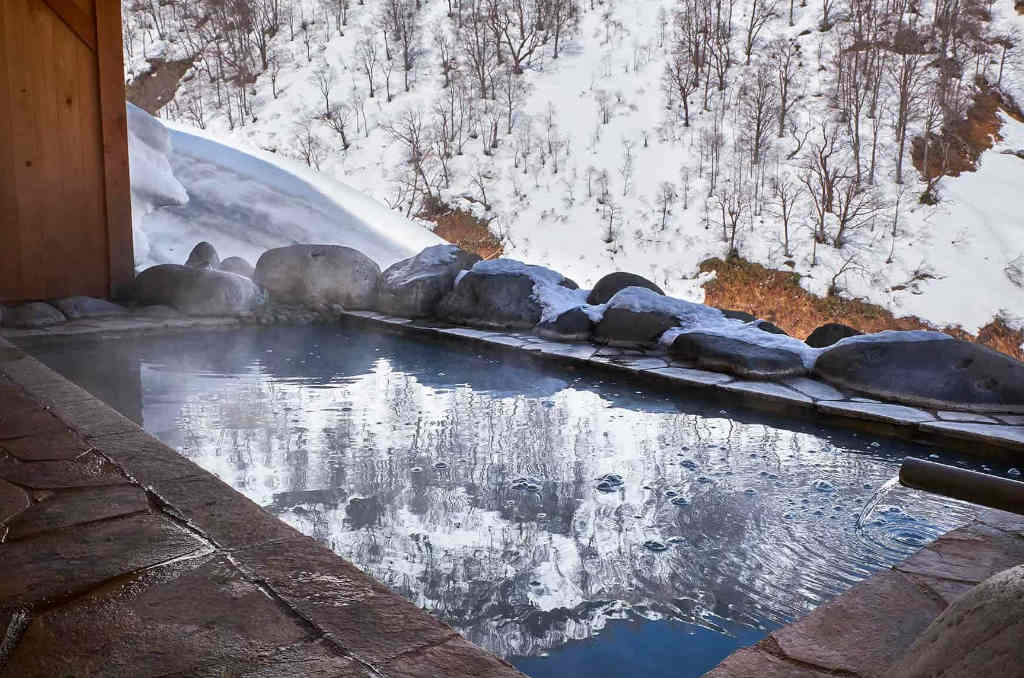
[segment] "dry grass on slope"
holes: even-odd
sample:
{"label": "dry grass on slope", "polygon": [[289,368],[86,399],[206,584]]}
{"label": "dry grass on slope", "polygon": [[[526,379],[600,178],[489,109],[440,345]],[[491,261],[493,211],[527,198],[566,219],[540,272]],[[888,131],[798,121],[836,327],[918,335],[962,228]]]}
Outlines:
{"label": "dry grass on slope", "polygon": [[842,323],[866,332],[892,330],[937,329],[958,338],[977,342],[1024,361],[1021,345],[1024,341],[1024,332],[1011,329],[998,319],[986,326],[975,336],[955,327],[937,328],[914,316],[896,317],[884,308],[858,300],[835,297],[818,297],[800,287],[798,273],[770,269],[741,259],[726,261],[711,259],[701,265],[701,271],[714,271],[717,277],[705,285],[706,303],[717,307],[744,311],[773,322],[792,336],[804,339],[816,328],[828,322]]}
{"label": "dry grass on slope", "polygon": [[439,236],[467,251],[475,252],[484,259],[490,259],[501,256],[503,249],[501,242],[489,229],[486,223],[467,212],[459,210],[445,210],[436,214],[423,216],[436,224],[435,233]]}

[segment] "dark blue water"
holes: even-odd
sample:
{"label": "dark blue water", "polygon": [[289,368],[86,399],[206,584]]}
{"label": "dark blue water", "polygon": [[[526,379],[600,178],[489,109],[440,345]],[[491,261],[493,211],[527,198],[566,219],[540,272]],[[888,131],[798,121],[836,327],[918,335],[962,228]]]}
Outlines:
{"label": "dark blue water", "polygon": [[661,393],[641,383],[515,361],[496,353],[367,331],[324,328],[270,328],[121,339],[33,348],[35,354],[282,519],[326,544],[474,641],[511,660],[531,676],[698,676],[736,649],[755,642],[769,630],[807,612],[881,568],[893,564],[974,515],[971,507],[889,484],[905,455],[945,454],[933,449],[743,410],[726,398]]}

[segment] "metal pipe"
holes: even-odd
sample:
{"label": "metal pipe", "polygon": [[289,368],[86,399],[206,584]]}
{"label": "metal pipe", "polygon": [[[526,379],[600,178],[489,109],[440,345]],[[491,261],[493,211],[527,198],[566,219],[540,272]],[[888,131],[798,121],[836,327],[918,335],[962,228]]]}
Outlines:
{"label": "metal pipe", "polygon": [[1024,515],[1024,482],[1009,479],[916,458],[909,458],[901,465],[899,478],[902,485],[985,506]]}

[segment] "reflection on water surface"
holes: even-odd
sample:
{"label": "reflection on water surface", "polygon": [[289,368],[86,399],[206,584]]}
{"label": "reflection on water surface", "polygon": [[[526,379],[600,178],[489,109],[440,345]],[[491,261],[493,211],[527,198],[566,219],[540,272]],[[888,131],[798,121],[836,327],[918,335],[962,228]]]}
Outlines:
{"label": "reflection on water surface", "polygon": [[835,596],[878,568],[897,562],[936,536],[970,519],[971,507],[887,484],[904,455],[933,453],[933,449],[731,409],[728,402],[639,390],[636,384],[530,365],[415,339],[335,328],[256,328],[237,332],[137,338],[34,350],[41,358],[143,424],[145,428],[306,534],[312,535],[481,645],[514,660],[532,675],[700,675],[734,649]]}

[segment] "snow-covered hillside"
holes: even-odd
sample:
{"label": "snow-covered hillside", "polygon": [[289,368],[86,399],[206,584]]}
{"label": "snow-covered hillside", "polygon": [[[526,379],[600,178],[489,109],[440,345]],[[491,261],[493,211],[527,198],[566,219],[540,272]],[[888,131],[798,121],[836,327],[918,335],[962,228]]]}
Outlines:
{"label": "snow-covered hillside", "polygon": [[137,268],[163,263],[183,263],[194,244],[205,239],[226,256],[241,256],[253,264],[266,249],[298,243],[341,244],[359,249],[384,267],[443,241],[421,225],[407,219],[348,186],[293,161],[252,149],[244,151],[186,129],[166,128],[144,112],[129,104],[129,135],[132,171],[135,251]]}
{"label": "snow-covered hillside", "polygon": [[[675,296],[701,301],[699,262],[734,250],[747,259],[801,273],[804,287],[822,296],[830,291],[879,303],[899,315],[914,314],[939,325],[959,324],[972,333],[998,315],[1018,326],[1024,317],[1024,295],[1012,262],[1024,261],[1024,233],[1013,198],[1024,179],[1024,159],[1003,152],[1024,148],[1024,125],[1004,116],[1003,139],[982,155],[979,171],[927,184],[911,163],[912,140],[930,129],[938,148],[943,120],[964,116],[982,80],[1023,102],[1024,76],[1010,35],[1024,24],[1010,3],[876,3],[854,0],[799,5],[768,0],[662,0],[504,2],[497,5],[544,7],[551,26],[560,7],[575,9],[556,42],[552,28],[540,39],[506,24],[501,59],[471,49],[477,0],[383,0],[363,3],[282,0],[272,31],[256,26],[246,66],[231,65],[231,34],[216,34],[181,5],[128,12],[128,77],[146,77],[147,59],[196,57],[173,101],[160,114],[241,145],[293,158],[411,216],[437,199],[487,218],[510,256],[557,269],[586,287],[614,268],[646,275]],[[836,149],[830,170],[839,178],[833,209],[816,209],[814,160],[831,143]],[[666,77],[667,65],[685,69],[693,60],[702,65],[683,106]],[[896,183],[901,105],[906,99],[906,133],[901,185]],[[190,223],[184,242],[213,238],[205,218]],[[402,10],[397,34],[381,13],[390,8]],[[516,44],[533,50],[515,73]],[[900,75],[911,68],[910,91],[900,98]],[[198,136],[180,143],[186,154],[202,146]],[[202,186],[202,162],[184,182]],[[934,67],[942,51],[959,70]],[[918,202],[929,189],[941,199],[935,206]],[[711,19],[688,34],[695,15]],[[179,176],[190,171],[183,160],[174,167]],[[697,51],[682,46],[693,35]]]}

